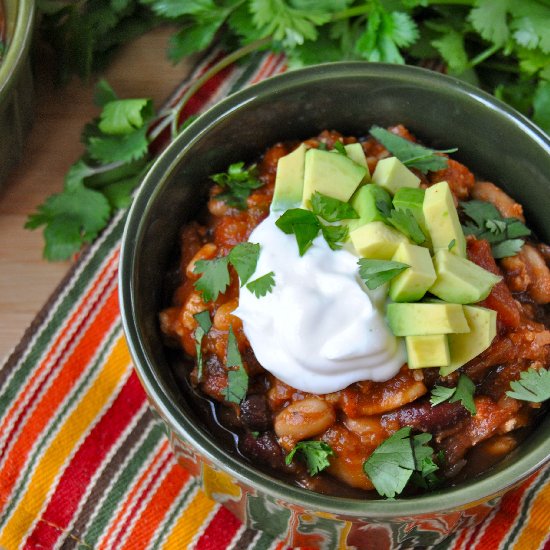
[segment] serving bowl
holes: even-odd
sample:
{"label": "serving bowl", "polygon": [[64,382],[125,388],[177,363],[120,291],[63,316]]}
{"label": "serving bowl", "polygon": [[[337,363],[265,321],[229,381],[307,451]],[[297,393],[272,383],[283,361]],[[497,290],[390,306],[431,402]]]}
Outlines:
{"label": "serving bowl", "polygon": [[29,50],[32,38],[35,12],[34,0],[0,0],[0,10],[5,16],[4,38],[6,46],[4,54],[0,63],[0,131],[2,135],[0,142],[0,187],[5,179],[10,168],[21,159],[25,137],[31,127],[33,118],[33,85],[29,54]]}
{"label": "serving bowl", "polygon": [[120,293],[123,323],[137,372],[152,404],[165,423],[177,458],[192,473],[201,477],[206,492],[231,510],[248,525],[285,538],[293,546],[380,548],[437,544],[453,531],[480,521],[497,503],[500,496],[542,466],[550,457],[550,417],[545,417],[535,431],[500,463],[474,479],[429,494],[393,500],[359,500],[318,494],[290,485],[258,468],[212,436],[203,416],[176,378],[177,360],[163,345],[157,313],[165,306],[165,276],[177,253],[178,234],[182,225],[195,217],[206,201],[208,175],[223,171],[231,162],[251,161],[276,141],[304,139],[326,129],[335,129],[346,135],[365,135],[372,124],[384,126],[402,123],[427,145],[437,148],[459,147],[455,157],[479,175],[497,183],[524,205],[527,221],[542,240],[550,241],[547,213],[550,206],[550,142],[547,136],[529,121],[498,100],[455,79],[416,67],[361,63],[325,64],[279,75],[226,98],[193,123],[163,152],[147,175],[131,209],[124,234],[120,268]]}

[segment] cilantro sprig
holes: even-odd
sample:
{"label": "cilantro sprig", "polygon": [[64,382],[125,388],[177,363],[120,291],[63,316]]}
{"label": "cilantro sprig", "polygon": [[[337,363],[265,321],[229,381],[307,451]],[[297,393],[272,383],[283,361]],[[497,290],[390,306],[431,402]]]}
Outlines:
{"label": "cilantro sprig", "polygon": [[313,476],[326,468],[330,465],[329,457],[335,454],[332,448],[325,442],[314,440],[309,441],[299,441],[296,445],[285,458],[285,464],[290,465],[296,453],[306,462],[309,475]]}
{"label": "cilantro sprig", "polygon": [[409,265],[401,262],[362,258],[358,260],[359,272],[361,278],[369,289],[373,290],[390,281],[402,272],[410,267]]}
{"label": "cilantro sprig", "polygon": [[193,316],[199,325],[194,331],[194,335],[197,358],[198,379],[201,380],[202,376],[203,366],[202,341],[205,335],[209,332],[212,325],[209,310],[205,310],[198,313]]}
{"label": "cilantro sprig", "polygon": [[232,326],[230,325],[228,337],[226,360],[226,365],[228,369],[228,378],[227,385],[222,392],[226,400],[231,403],[240,404],[245,397],[248,389],[249,378],[242,361],[237,342]]}
{"label": "cilantro sprig", "polygon": [[246,200],[254,189],[258,188],[263,184],[258,178],[257,165],[252,165],[246,168],[244,162],[237,162],[229,166],[227,172],[220,173],[212,175],[211,178],[214,182],[221,186],[223,190],[217,197],[230,205],[242,210],[246,208]]}
{"label": "cilantro sprig", "polygon": [[510,390],[505,393],[511,397],[520,400],[538,403],[542,402],[550,398],[550,370],[546,369],[538,369],[531,368],[522,372],[519,380],[510,382]]}
{"label": "cilantro sprig", "polygon": [[411,437],[411,427],[404,427],[393,434],[379,445],[363,465],[363,469],[379,494],[388,498],[393,498],[402,492],[415,473],[428,484],[435,481],[434,472],[439,468],[433,459],[433,450],[428,444],[432,436],[428,434],[419,434]]}
{"label": "cilantro sprig", "polygon": [[468,219],[462,227],[465,235],[473,235],[480,239],[485,239],[490,243],[493,256],[497,259],[515,255],[520,251],[524,243],[524,238],[530,235],[531,231],[517,218],[504,218],[493,204],[478,199],[460,203],[463,212]]}
{"label": "cilantro sprig", "polygon": [[475,385],[469,377],[461,373],[456,387],[448,387],[436,385],[431,391],[430,402],[432,407],[447,401],[450,403],[459,402],[469,411],[471,415],[476,415],[477,411],[473,397],[475,392]]}

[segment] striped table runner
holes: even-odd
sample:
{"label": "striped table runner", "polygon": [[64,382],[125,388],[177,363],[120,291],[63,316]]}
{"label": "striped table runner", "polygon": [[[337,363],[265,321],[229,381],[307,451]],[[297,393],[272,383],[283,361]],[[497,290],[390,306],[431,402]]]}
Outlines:
{"label": "striped table runner", "polygon": [[[162,426],[149,410],[144,392],[134,372],[122,332],[117,295],[117,265],[125,212],[120,212],[93,245],[86,250],[28,330],[22,342],[0,370],[0,549],[11,550],[20,548],[137,549],[286,549],[285,542],[246,528],[224,508],[207,498],[194,478],[175,462]],[[550,465],[503,498],[501,505],[480,526],[457,533],[437,549],[484,549],[550,550]],[[184,117],[202,111],[231,92],[286,69],[283,57],[264,53],[239,66],[231,66],[209,81],[185,107]],[[218,54],[212,53],[200,63],[167,103],[175,106],[189,85],[214,62]]]}

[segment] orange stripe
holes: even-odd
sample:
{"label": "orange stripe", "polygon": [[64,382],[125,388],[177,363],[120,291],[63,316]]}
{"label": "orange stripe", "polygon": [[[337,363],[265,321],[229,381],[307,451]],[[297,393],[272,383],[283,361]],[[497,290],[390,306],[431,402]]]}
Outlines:
{"label": "orange stripe", "polygon": [[522,550],[540,548],[545,539],[548,535],[550,530],[550,483],[546,483],[531,504],[527,523],[522,528],[522,530],[513,547],[517,550]]}
{"label": "orange stripe", "polygon": [[189,473],[177,464],[174,464],[158,487],[155,493],[142,512],[135,520],[135,525],[126,543],[121,550],[129,550],[135,546],[135,541],[139,541],[141,545],[146,546],[152,538],[162,521],[166,520],[166,515],[172,505],[180,493],[181,489],[190,477]]}
{"label": "orange stripe", "polygon": [[88,365],[102,341],[107,327],[112,325],[119,313],[117,288],[115,284],[98,314],[70,355],[65,362],[61,371],[57,374],[55,382],[50,386],[25,423],[6,459],[3,467],[0,471],[0,509],[3,509],[7,501],[30,452],[41,434],[52,420],[54,411],[58,408]]}
{"label": "orange stripe", "polygon": [[[49,364],[61,345],[67,346],[67,342],[62,343],[73,324],[75,324],[81,315],[91,296],[96,292],[106,275],[113,276],[112,270],[113,264],[118,260],[118,250],[116,250],[112,258],[106,263],[104,268],[97,277],[94,283],[86,294],[81,298],[79,306],[67,322],[63,324],[62,330],[37,368],[33,369],[32,374],[29,378],[26,385],[18,390],[18,396],[8,412],[4,416],[2,423],[0,425],[0,433],[4,433],[10,427],[13,417],[20,413],[20,408],[24,402],[33,391],[36,382],[44,371],[51,368]],[[85,319],[81,319],[79,323],[85,322]],[[5,448],[3,452],[8,452]]]}
{"label": "orange stripe", "polygon": [[131,490],[124,498],[122,505],[111,524],[107,533],[103,537],[100,545],[98,545],[98,550],[110,548],[110,539],[123,521],[128,510],[132,506],[137,495],[141,492],[151,473],[157,466],[163,457],[169,447],[169,443],[166,439],[162,444],[157,452],[139,478],[136,482],[133,482]]}
{"label": "orange stripe", "polygon": [[269,53],[260,70],[255,77],[251,80],[249,84],[254,84],[262,80],[264,76],[271,68],[275,59],[275,54]]}

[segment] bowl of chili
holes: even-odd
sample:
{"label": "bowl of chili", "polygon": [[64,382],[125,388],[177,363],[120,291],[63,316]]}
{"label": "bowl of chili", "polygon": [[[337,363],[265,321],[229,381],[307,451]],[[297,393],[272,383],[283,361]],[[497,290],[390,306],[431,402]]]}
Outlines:
{"label": "bowl of chili", "polygon": [[[489,95],[455,79],[419,68],[361,63],[336,63],[285,73],[230,96],[193,122],[163,153],[147,175],[130,211],[125,231],[120,266],[120,296],[124,328],[137,372],[152,404],[166,424],[177,459],[194,475],[200,476],[207,494],[219,500],[249,526],[286,538],[290,545],[326,547],[348,546],[390,548],[400,545],[434,545],[459,528],[477,523],[497,505],[499,497],[542,466],[550,455],[550,417],[537,405],[515,405],[504,387],[533,365],[546,371],[548,360],[546,305],[550,298],[536,293],[546,284],[548,227],[550,152],[549,137],[521,115]],[[349,403],[362,403],[361,386],[322,396],[296,390],[264,372],[251,350],[243,345],[232,317],[240,291],[229,253],[268,215],[277,160],[303,142],[310,148],[334,148],[335,142],[361,143],[371,168],[388,152],[368,134],[374,125],[438,150],[457,149],[443,172],[421,177],[425,188],[446,177],[457,202],[478,201],[504,208],[486,228],[487,218],[476,229],[474,213],[469,220],[468,256],[474,262],[505,277],[501,288],[481,303],[497,312],[499,333],[491,348],[456,372],[473,381],[479,423],[473,421],[465,401],[432,405],[423,397],[386,410],[368,406],[383,400],[384,384],[407,389],[446,384],[438,375],[402,370],[387,383],[366,383],[369,402],[355,418]],[[357,478],[357,457],[351,449],[381,417],[386,429],[405,438],[435,430],[434,451],[439,446],[453,462],[435,461],[447,481],[442,485],[407,491],[393,499],[385,499]],[[316,477],[297,461],[289,461],[284,433],[278,434],[277,421],[296,410],[304,425],[318,417],[308,417],[308,398],[314,412],[331,408],[330,422],[317,430],[312,438],[334,450],[340,438],[344,443],[336,453],[325,455],[329,474]],[[211,310],[210,326],[202,325],[191,305],[207,297],[197,296],[198,262],[218,259],[226,266],[230,280]],[[505,226],[522,214],[534,236],[524,247],[529,258],[497,260],[484,231]],[[249,185],[242,212],[224,196],[223,176],[213,177],[229,170],[241,175],[254,165],[259,170],[258,185]],[[248,374],[248,389],[237,405],[228,398],[229,376],[228,355],[232,339],[238,342],[241,366]],[[488,447],[499,457],[491,463],[483,453],[464,461],[465,453],[499,435]],[[516,271],[530,264],[533,281],[522,287]],[[399,476],[403,467],[387,456],[385,476]],[[489,434],[480,435],[480,421],[500,415]],[[206,378],[197,378],[196,350],[200,349]],[[527,427],[516,440],[509,435],[513,428]],[[467,461],[470,474],[454,477]],[[197,347],[197,334],[206,339],[206,348]],[[446,417],[432,415],[437,408]]]}

